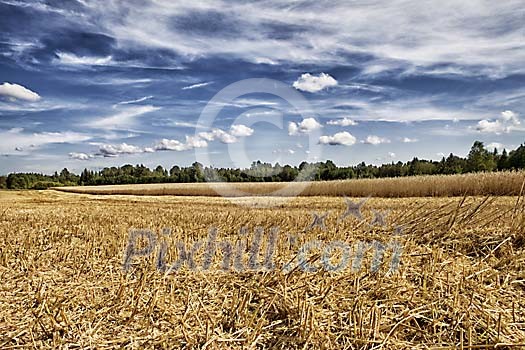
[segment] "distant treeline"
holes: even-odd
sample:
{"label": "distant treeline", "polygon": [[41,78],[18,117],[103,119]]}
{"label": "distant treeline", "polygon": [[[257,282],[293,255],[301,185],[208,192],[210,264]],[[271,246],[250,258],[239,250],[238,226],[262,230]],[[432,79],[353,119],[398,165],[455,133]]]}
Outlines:
{"label": "distant treeline", "polygon": [[195,162],[189,167],[174,166],[168,170],[159,165],[153,170],[141,165],[125,165],[121,167],[105,168],[99,171],[92,171],[85,169],[80,175],[74,174],[66,169],[52,175],[46,175],[34,173],[14,173],[7,176],[0,176],[0,188],[6,189],[42,189],[61,186],[164,183],[185,183],[204,182],[209,179],[231,182],[287,182],[297,180],[338,180],[342,179],[399,177],[417,175],[456,174],[485,171],[484,172],[525,169],[525,145],[521,145],[515,150],[508,152],[504,149],[501,154],[495,149],[491,151],[486,149],[482,142],[475,141],[467,157],[463,158],[452,154],[437,161],[422,160],[415,158],[405,163],[401,162],[386,164],[380,166],[368,165],[363,162],[355,166],[341,167],[336,166],[330,159],[325,162],[312,163],[302,162],[299,166],[295,166],[264,163],[258,161],[253,163],[249,169],[216,168],[203,167],[200,163]]}

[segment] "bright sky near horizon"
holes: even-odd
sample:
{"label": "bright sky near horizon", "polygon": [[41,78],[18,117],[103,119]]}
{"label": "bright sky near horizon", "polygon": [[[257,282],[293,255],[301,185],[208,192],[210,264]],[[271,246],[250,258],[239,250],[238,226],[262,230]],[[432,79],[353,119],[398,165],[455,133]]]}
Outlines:
{"label": "bright sky near horizon", "polygon": [[[192,164],[203,153],[210,155],[210,166],[247,166],[254,160],[296,165],[308,158],[313,134],[320,151],[317,160],[331,159],[339,165],[404,161],[414,158],[438,159],[450,153],[465,155],[476,139],[491,147],[513,149],[525,141],[525,7],[522,0],[496,1],[295,1],[277,0],[255,1],[178,1],[164,0],[128,1],[106,0],[32,1],[0,0],[0,174],[16,171],[52,172],[66,167],[73,171],[141,163],[150,167]],[[231,84],[248,78],[266,78],[279,81],[307,100],[312,110],[303,114],[281,97],[262,92],[253,92],[224,103],[211,128],[198,123],[202,110],[215,95]],[[230,150],[242,147],[243,157]]]}

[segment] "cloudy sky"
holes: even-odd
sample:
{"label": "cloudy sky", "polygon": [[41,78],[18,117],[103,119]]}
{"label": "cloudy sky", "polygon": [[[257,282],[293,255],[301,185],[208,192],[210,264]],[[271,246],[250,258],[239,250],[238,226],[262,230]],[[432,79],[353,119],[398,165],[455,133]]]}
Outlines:
{"label": "cloudy sky", "polygon": [[[374,1],[255,1],[97,0],[37,1],[0,0],[0,174],[16,171],[52,172],[67,167],[71,170],[142,163],[148,166],[188,165],[197,159],[214,166],[248,166],[252,160],[297,164],[304,160],[333,159],[338,165],[407,161],[414,156],[438,160],[443,153],[465,155],[475,139],[494,147],[515,148],[525,140],[525,8],[522,1],[410,1],[404,0]],[[231,84],[256,77],[267,80],[252,80],[234,90],[235,95],[220,95]],[[207,105],[217,114],[211,119],[201,116]]]}

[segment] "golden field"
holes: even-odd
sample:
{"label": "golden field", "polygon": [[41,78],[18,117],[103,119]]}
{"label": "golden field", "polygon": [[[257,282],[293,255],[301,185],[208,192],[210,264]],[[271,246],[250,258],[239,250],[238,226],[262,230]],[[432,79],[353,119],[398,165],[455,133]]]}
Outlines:
{"label": "golden field", "polygon": [[[525,204],[524,197],[370,198],[363,207],[363,221],[351,217],[337,220],[347,207],[342,197],[326,196],[299,197],[272,207],[263,207],[274,198],[243,198],[238,200],[259,204],[254,207],[242,206],[221,197],[147,196],[160,188],[146,185],[143,196],[108,196],[66,193],[51,191],[0,192],[0,348],[87,348],[110,349],[118,348],[287,349],[453,349],[508,348],[525,346]],[[251,244],[251,236],[239,236],[239,230],[245,226],[251,233],[259,226],[268,231],[273,227],[279,228],[275,257],[276,267],[293,259],[299,246],[311,240],[347,242],[353,248],[357,242],[388,242],[397,239],[403,248],[399,270],[391,274],[387,272],[388,251],[379,271],[370,273],[371,252],[367,252],[360,270],[305,272],[296,267],[289,271],[275,270],[223,271],[218,253],[207,271],[184,268],[172,274],[163,274],[155,268],[155,256],[133,258],[131,271],[123,272],[122,265],[130,229],[150,229],[167,247],[166,262],[175,262],[178,255],[177,240],[187,244],[206,239],[210,227],[217,227],[218,240]],[[326,230],[316,227],[308,231],[312,211],[327,213]],[[372,210],[389,211],[386,226],[369,225],[374,216]],[[322,252],[312,250],[308,262],[318,267]],[[411,191],[392,185],[391,189],[379,191]],[[195,260],[201,262],[203,258],[201,249],[195,253]],[[399,236],[393,233],[400,224],[404,228]],[[166,228],[172,229],[170,236],[160,233]],[[244,257],[248,261],[248,247]]]}
{"label": "golden field", "polygon": [[414,176],[408,177],[373,179],[360,179],[329,181],[279,183],[186,183],[126,185],[70,187],[59,187],[54,189],[67,192],[97,194],[144,195],[208,196],[230,196],[234,197],[248,195],[291,196],[344,196],[364,197],[368,196],[400,198],[405,197],[422,197],[497,195],[520,195],[525,178],[525,171],[508,171],[503,172],[451,175]]}

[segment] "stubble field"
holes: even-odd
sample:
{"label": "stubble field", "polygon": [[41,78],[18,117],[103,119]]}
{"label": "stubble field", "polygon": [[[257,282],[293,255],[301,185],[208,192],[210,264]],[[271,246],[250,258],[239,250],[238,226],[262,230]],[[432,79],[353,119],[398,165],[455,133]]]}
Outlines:
{"label": "stubble field", "polygon": [[[339,197],[300,197],[270,208],[242,206],[220,197],[130,196],[103,196],[42,191],[0,192],[0,348],[206,348],[299,349],[508,348],[525,344],[525,203],[521,197],[371,198],[362,206],[363,219],[341,216],[347,208],[344,199]],[[131,229],[149,229],[157,238],[151,254],[131,257],[129,271],[122,269]],[[225,268],[223,251],[218,249],[206,270],[205,242],[212,227],[217,229],[217,242],[231,242],[231,247],[242,250],[242,261],[233,261]],[[351,247],[350,264],[339,271],[328,271],[324,266],[334,266],[345,259],[342,252],[334,248],[328,262],[325,248],[337,240]],[[188,264],[170,272],[155,265],[170,266],[177,261],[183,244],[187,254],[196,240],[204,243],[194,250],[195,269]],[[393,251],[387,248],[381,260],[376,259],[373,242],[388,248],[396,241],[402,249],[399,268],[392,270]],[[311,241],[321,242],[305,254],[308,265],[318,271],[303,271],[306,265],[298,265],[297,252]],[[256,267],[250,259],[258,226],[264,230]],[[264,254],[270,245],[272,227],[276,234],[272,268],[268,270]],[[322,225],[309,229],[313,211],[328,214]],[[241,198],[243,202],[272,202],[273,198]],[[356,264],[360,243],[364,248],[361,265]],[[149,241],[136,241],[136,249],[147,247]],[[384,213],[385,224],[377,224],[377,213]]]}

